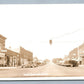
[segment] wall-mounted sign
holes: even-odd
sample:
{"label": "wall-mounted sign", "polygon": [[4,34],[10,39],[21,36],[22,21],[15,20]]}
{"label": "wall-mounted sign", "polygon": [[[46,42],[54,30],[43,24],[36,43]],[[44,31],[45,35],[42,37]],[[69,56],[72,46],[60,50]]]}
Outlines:
{"label": "wall-mounted sign", "polygon": [[7,50],[1,50],[1,52],[7,52]]}
{"label": "wall-mounted sign", "polygon": [[5,53],[0,53],[0,57],[5,57]]}

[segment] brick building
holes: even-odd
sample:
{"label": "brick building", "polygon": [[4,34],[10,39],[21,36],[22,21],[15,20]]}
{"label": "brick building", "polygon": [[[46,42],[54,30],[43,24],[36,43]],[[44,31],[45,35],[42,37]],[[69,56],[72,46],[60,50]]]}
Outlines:
{"label": "brick building", "polygon": [[75,48],[71,51],[70,52],[68,57],[71,59],[73,59],[79,61],[79,63],[84,65],[84,43],[82,44],[76,48]]}
{"label": "brick building", "polygon": [[7,49],[6,48],[7,52],[6,50],[5,55],[6,58],[5,58],[7,66],[14,66],[12,67],[16,66],[19,66],[20,64],[20,56],[19,58],[20,54],[11,50]]}
{"label": "brick building", "polygon": [[83,44],[79,46],[79,60],[81,60],[81,64],[83,64],[84,66],[84,42]]}
{"label": "brick building", "polygon": [[70,50],[69,57],[68,55],[69,59],[73,59],[77,60],[78,58],[78,48],[74,48],[71,52]]}
{"label": "brick building", "polygon": [[5,48],[5,43],[6,37],[5,37],[1,35],[0,36],[0,53],[2,49],[3,51]]}
{"label": "brick building", "polygon": [[21,47],[20,46],[19,52],[16,52],[12,50],[5,48],[5,42],[6,38],[4,36],[0,35],[0,66],[18,66],[24,64],[32,63],[33,59],[33,53]]}
{"label": "brick building", "polygon": [[2,50],[5,50],[5,42],[6,38],[4,36],[0,35],[0,66],[2,66],[6,64],[5,57],[5,53],[2,53]]}
{"label": "brick building", "polygon": [[20,53],[19,51],[20,55],[20,61],[21,65],[24,64],[32,63],[33,61],[33,53],[21,47],[20,48]]}

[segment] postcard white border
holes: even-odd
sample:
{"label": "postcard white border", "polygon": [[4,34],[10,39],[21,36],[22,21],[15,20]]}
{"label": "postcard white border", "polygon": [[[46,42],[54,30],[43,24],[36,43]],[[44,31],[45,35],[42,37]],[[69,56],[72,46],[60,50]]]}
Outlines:
{"label": "postcard white border", "polygon": [[[20,80],[21,81],[21,80],[84,80],[84,77],[24,77],[24,78],[18,78],[18,77],[17,78],[0,78],[0,80]],[[9,4],[14,6],[14,4]],[[79,5],[79,4],[75,4],[75,5]],[[19,4],[19,5],[22,5],[22,4]],[[28,5],[31,5],[31,4],[28,4]],[[67,4],[67,5],[70,5],[70,4]],[[2,4],[0,4],[1,6]],[[5,4],[3,4],[5,6]],[[36,4],[34,4],[35,6]],[[58,5],[57,3],[56,5]],[[64,5],[63,3],[62,5]],[[83,3],[82,5],[84,5]],[[41,4],[41,5],[43,5]],[[16,5],[16,4],[15,4]],[[18,4],[17,4],[18,5]],[[24,4],[23,5],[24,5]],[[39,5],[39,4],[38,4]],[[49,5],[49,4],[48,5]],[[51,4],[52,5],[52,4]],[[60,4],[61,5],[61,4]],[[74,5],[74,4],[73,5]]]}

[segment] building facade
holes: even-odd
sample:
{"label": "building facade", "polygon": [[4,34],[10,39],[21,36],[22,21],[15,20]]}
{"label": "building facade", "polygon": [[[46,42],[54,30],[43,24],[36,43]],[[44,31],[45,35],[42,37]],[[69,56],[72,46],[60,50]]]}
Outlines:
{"label": "building facade", "polygon": [[75,48],[71,51],[70,52],[68,57],[69,59],[73,59],[79,62],[79,64],[80,64],[84,65],[84,42],[83,44],[79,46],[76,48]]}
{"label": "building facade", "polygon": [[5,55],[6,58],[5,58],[7,66],[14,66],[12,67],[19,66],[20,65],[20,61],[18,60],[20,60],[19,55],[20,57],[20,54],[11,50],[7,49],[6,48],[7,52],[6,50]]}
{"label": "building facade", "polygon": [[1,34],[0,37],[0,54],[2,49],[3,51],[5,48],[5,43],[6,37],[2,36]]}
{"label": "building facade", "polygon": [[0,66],[4,66],[6,64],[5,57],[6,59],[5,53],[2,52],[2,50],[5,50],[5,42],[6,38],[4,36],[0,35]]}
{"label": "building facade", "polygon": [[33,62],[33,53],[21,47],[20,48],[20,63],[21,65],[25,64],[23,65],[30,64]]}
{"label": "building facade", "polygon": [[13,66],[13,67],[17,66],[21,66],[23,63],[25,65],[29,63],[32,63],[33,59],[33,53],[21,47],[20,48],[19,52],[16,52],[10,49],[5,48],[5,42],[6,38],[4,36],[0,35],[0,66],[11,66],[9,67]]}
{"label": "building facade", "polygon": [[79,49],[75,48],[71,51],[70,50],[69,57],[68,55],[69,59],[72,59],[77,60],[78,58],[78,50]]}
{"label": "building facade", "polygon": [[82,65],[84,65],[84,42],[83,44],[79,46],[79,60],[80,60]]}

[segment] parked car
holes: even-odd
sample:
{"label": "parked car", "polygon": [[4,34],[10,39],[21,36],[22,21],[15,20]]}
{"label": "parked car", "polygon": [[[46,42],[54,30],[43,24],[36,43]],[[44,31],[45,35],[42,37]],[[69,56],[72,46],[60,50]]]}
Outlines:
{"label": "parked car", "polygon": [[24,64],[20,67],[23,68],[33,68],[32,64],[28,64],[24,65]]}
{"label": "parked car", "polygon": [[73,64],[62,64],[62,66],[71,67],[73,67]]}
{"label": "parked car", "polygon": [[72,60],[67,60],[69,61],[65,61],[63,65],[62,63],[62,66],[71,67],[77,67],[78,65],[78,61]]}

